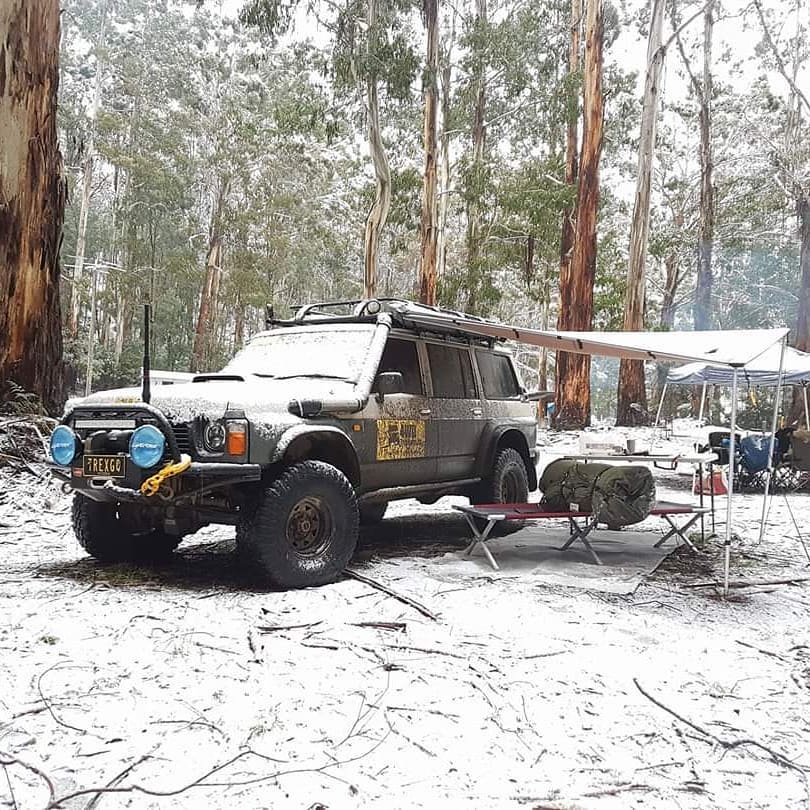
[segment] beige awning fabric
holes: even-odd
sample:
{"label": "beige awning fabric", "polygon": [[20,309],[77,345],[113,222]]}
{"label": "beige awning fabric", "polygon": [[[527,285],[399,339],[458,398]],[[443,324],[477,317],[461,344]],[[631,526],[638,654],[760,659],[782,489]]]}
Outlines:
{"label": "beige awning fabric", "polygon": [[629,359],[683,362],[701,362],[725,366],[742,366],[758,357],[770,347],[782,340],[790,331],[786,328],[755,330],[725,330],[693,332],[562,332],[538,330],[508,325],[482,319],[434,314],[426,309],[419,312],[408,312],[408,319],[425,328],[447,329],[448,321],[467,332],[534,345],[552,350]]}

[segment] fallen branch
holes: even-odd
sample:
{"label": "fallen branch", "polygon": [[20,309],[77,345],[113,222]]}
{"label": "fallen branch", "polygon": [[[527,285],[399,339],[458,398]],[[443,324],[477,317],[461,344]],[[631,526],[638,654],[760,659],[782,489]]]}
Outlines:
{"label": "fallen branch", "polygon": [[[111,788],[117,785],[133,770],[139,765],[151,757],[148,755],[142,755],[140,758],[128,766],[108,782],[106,787]],[[85,806],[84,810],[92,810],[97,806],[101,799],[100,793],[93,796]]]}
{"label": "fallen branch", "polygon": [[315,622],[289,625],[260,625],[256,627],[256,630],[261,633],[269,633],[295,629],[301,629],[314,627],[323,623],[320,620]]}
{"label": "fallen branch", "polygon": [[350,623],[354,626],[402,632],[406,631],[407,625],[403,622],[368,621],[366,622]]}
{"label": "fallen branch", "polygon": [[55,794],[55,787],[50,777],[46,773],[36,766],[30,764],[12,755],[0,751],[0,764],[5,768],[9,766],[17,765],[33,773],[43,780],[47,787],[49,792],[49,806],[53,802]]}
{"label": "fallen branch", "polygon": [[61,662],[50,667],[40,674],[37,680],[37,689],[41,699],[52,718],[57,724],[69,729],[83,733],[87,733],[87,730],[72,725],[61,719],[56,715],[50,702],[44,695],[41,684],[43,679],[49,672],[62,666]]}
{"label": "fallen branch", "polygon": [[387,586],[377,581],[356,572],[347,568],[342,571],[346,576],[355,579],[392,597],[412,607],[431,620],[438,621],[438,617],[426,607],[412,598],[399,593]]}
{"label": "fallen branch", "polygon": [[[728,587],[737,589],[758,586],[763,586],[787,584],[797,584],[810,581],[810,577],[795,577],[770,580],[738,580],[730,581]],[[682,587],[689,588],[721,587],[722,583],[718,581],[710,581],[710,582],[687,584]]]}
{"label": "fallen branch", "polygon": [[677,719],[724,749],[729,750],[744,746],[750,746],[758,749],[768,754],[775,763],[787,768],[792,769],[806,776],[808,769],[768,746],[749,738],[745,738],[733,740],[726,740],[718,737],[706,729],[679,714],[648,693],[640,684],[637,679],[633,677],[633,682],[639,691],[651,702]]}
{"label": "fallen branch", "polygon": [[751,649],[760,653],[777,659],[783,661],[788,661],[785,658],[777,653],[761,648],[755,646],[751,644],[741,640],[737,639],[736,643],[744,647]]}

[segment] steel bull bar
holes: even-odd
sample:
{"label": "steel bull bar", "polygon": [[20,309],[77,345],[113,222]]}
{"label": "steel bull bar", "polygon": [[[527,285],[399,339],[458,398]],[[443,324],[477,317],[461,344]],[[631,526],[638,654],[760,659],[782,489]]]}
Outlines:
{"label": "steel bull bar", "polygon": [[[198,479],[199,487],[179,495],[171,500],[175,503],[220,487],[235,484],[260,481],[262,476],[261,464],[213,462],[191,462],[190,466],[182,472],[182,477]],[[174,431],[166,415],[156,408],[144,402],[124,403],[89,405],[78,404],[66,410],[60,422],[69,426],[72,419],[84,416],[92,418],[100,413],[107,415],[130,414],[142,412],[155,419],[166,437],[168,449],[173,463],[180,463],[182,458]],[[119,500],[146,502],[152,501],[152,497],[145,495],[139,490],[119,485],[110,480],[103,487],[95,491],[109,493]],[[71,478],[58,468],[52,471],[69,482]]]}

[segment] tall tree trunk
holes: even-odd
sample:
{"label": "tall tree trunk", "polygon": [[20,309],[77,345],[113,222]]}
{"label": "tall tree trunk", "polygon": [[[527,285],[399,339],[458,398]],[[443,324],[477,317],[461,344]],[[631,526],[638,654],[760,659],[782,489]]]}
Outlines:
{"label": "tall tree trunk", "polygon": [[[630,233],[630,248],[623,328],[627,331],[638,331],[644,328],[645,280],[649,225],[652,171],[655,152],[659,94],[664,55],[662,43],[664,0],[652,0],[645,84],[642,106],[636,191]],[[617,425],[626,425],[635,423],[634,412],[629,407],[634,401],[647,410],[647,401],[643,361],[622,359],[620,365],[617,400]]]}
{"label": "tall tree trunk", "polygon": [[[574,87],[579,87],[580,55],[580,37],[582,21],[583,0],[571,0],[569,63],[568,81],[569,85],[569,104],[566,143],[565,183],[572,188],[576,187],[578,171],[578,150],[579,88],[574,93]],[[557,319],[557,329],[568,329],[571,315],[568,304],[571,300],[571,258],[573,250],[575,225],[575,204],[563,210],[560,257],[560,303]],[[573,359],[573,355],[559,351],[556,355],[555,374],[555,390],[560,392],[563,380],[567,377],[569,364]]]}
{"label": "tall tree trunk", "polygon": [[424,138],[425,161],[421,215],[421,250],[420,301],[425,304],[436,305],[437,267],[437,216],[438,212],[437,199],[437,131],[438,83],[438,0],[424,0],[423,9],[427,39],[426,63],[424,75]]}
{"label": "tall tree trunk", "polygon": [[450,168],[451,64],[451,55],[455,32],[455,17],[446,51],[442,55],[443,62],[441,70],[441,92],[442,132],[440,141],[441,147],[440,151],[441,157],[440,188],[438,206],[437,266],[437,276],[442,277],[446,274],[447,254],[447,225],[449,208]]}
{"label": "tall tree trunk", "polygon": [[93,97],[90,113],[89,130],[86,145],[83,165],[82,188],[73,276],[73,282],[70,286],[68,332],[73,339],[78,335],[81,301],[81,287],[86,251],[86,238],[93,179],[96,124],[100,102],[102,65],[101,56],[105,38],[107,4],[105,1],[101,9],[101,18],[99,32],[95,48],[96,64]]}
{"label": "tall tree trunk", "polygon": [[190,371],[195,372],[204,370],[209,359],[210,337],[213,326],[212,320],[216,310],[216,301],[219,285],[219,277],[221,272],[223,236],[222,229],[222,217],[229,184],[227,178],[220,181],[218,194],[213,208],[209,230],[209,240],[206,258],[206,265],[203,285],[200,298],[199,312],[196,325],[190,365]]}
{"label": "tall tree trunk", "polygon": [[[585,19],[585,48],[583,82],[583,136],[580,160],[574,241],[570,272],[570,298],[560,301],[560,306],[567,309],[566,328],[578,331],[590,329],[592,325],[594,284],[597,240],[597,222],[599,198],[599,165],[603,140],[604,106],[602,83],[604,31],[602,7],[602,0],[588,0]],[[558,426],[566,428],[582,428],[590,423],[590,357],[586,355],[575,355],[569,358],[565,376],[558,381],[556,422]]]}
{"label": "tall tree trunk", "polygon": [[702,89],[700,95],[699,123],[701,146],[700,154],[701,174],[701,185],[699,211],[700,221],[698,247],[698,261],[694,308],[693,313],[695,330],[706,330],[712,328],[712,303],[713,281],[712,258],[715,212],[714,208],[713,159],[711,136],[712,119],[711,108],[713,85],[711,69],[713,22],[713,3],[708,3],[704,15],[704,40]]}
{"label": "tall tree trunk", "polygon": [[[799,302],[795,341],[795,346],[799,351],[810,352],[810,187],[797,200],[797,211],[799,223],[800,245],[800,279]],[[804,420],[803,395],[801,388],[795,386],[791,414],[794,419]]]}
{"label": "tall tree trunk", "polygon": [[0,5],[0,202],[0,384],[10,380],[37,394],[51,413],[61,407],[63,396],[62,342],[59,290],[60,274],[59,255],[66,191],[56,129],[60,24],[60,12],[58,0],[4,0]]}
{"label": "tall tree trunk", "polygon": [[[378,83],[375,71],[370,71],[366,82],[369,147],[376,178],[376,190],[375,199],[366,221],[364,240],[364,297],[371,298],[376,295],[378,255],[381,232],[385,225],[390,208],[392,191],[390,169],[383,141],[379,119]],[[368,0],[368,36],[371,44],[376,34],[377,8],[378,0]],[[373,50],[370,43],[369,50]]]}
{"label": "tall tree trunk", "polygon": [[[482,279],[481,255],[482,225],[483,216],[481,200],[482,180],[486,147],[486,117],[487,87],[486,66],[483,55],[479,54],[473,78],[476,96],[472,122],[472,160],[470,170],[474,186],[469,194],[467,206],[467,248],[468,282],[466,308],[473,313],[478,308],[479,300],[479,289]],[[475,24],[480,36],[488,21],[487,0],[475,0],[476,10]]]}

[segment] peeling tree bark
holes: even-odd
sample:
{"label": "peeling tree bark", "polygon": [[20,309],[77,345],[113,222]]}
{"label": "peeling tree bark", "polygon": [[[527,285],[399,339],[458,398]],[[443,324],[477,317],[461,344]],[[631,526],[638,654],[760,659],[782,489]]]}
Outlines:
{"label": "peeling tree bark", "polygon": [[[661,76],[665,52],[662,46],[664,0],[652,0],[650,28],[648,42],[646,75],[642,106],[636,192],[630,234],[630,247],[623,327],[625,331],[637,331],[644,329],[645,279],[650,213],[651,183],[656,141],[656,134]],[[620,364],[617,401],[617,425],[635,424],[635,415],[629,406],[635,401],[646,411],[647,401],[643,361],[623,359]]]}
{"label": "peeling tree bark", "polygon": [[447,255],[447,224],[449,208],[450,168],[450,127],[451,85],[451,54],[455,32],[454,26],[444,55],[441,73],[441,105],[442,113],[441,156],[440,189],[438,204],[437,265],[437,276],[441,277],[446,273]]}
{"label": "peeling tree bark", "polygon": [[[713,177],[713,154],[711,136],[712,121],[711,108],[713,81],[711,69],[713,28],[713,2],[708,2],[704,10],[703,70],[702,81],[698,81],[692,70],[679,35],[676,33],[676,41],[694,93],[698,101],[699,111],[701,184],[699,207],[699,230],[697,254],[697,270],[693,316],[694,330],[707,330],[712,328],[712,301],[713,281],[712,258],[715,215]],[[676,32],[681,30],[676,26]]]}
{"label": "peeling tree bark", "polygon": [[94,80],[94,90],[90,118],[90,124],[83,166],[82,188],[73,276],[73,282],[70,286],[68,332],[74,339],[78,334],[81,299],[80,287],[83,273],[86,250],[86,236],[91,197],[94,166],[94,157],[96,124],[100,102],[102,65],[100,53],[104,45],[106,22],[107,3],[105,2],[101,11],[101,23],[96,48],[96,70]]}
{"label": "peeling tree bark", "polygon": [[424,142],[425,160],[421,214],[421,248],[420,301],[425,304],[436,305],[438,213],[437,161],[438,149],[437,138],[438,78],[438,0],[424,0],[423,9],[427,39],[426,63],[424,77],[424,94],[425,98],[423,138]]}
{"label": "peeling tree bark", "polygon": [[[486,146],[486,118],[487,86],[486,68],[482,58],[477,63],[476,72],[472,80],[476,90],[476,98],[472,122],[472,160],[471,171],[475,187],[469,195],[467,206],[467,261],[470,281],[468,285],[466,308],[471,312],[475,312],[478,305],[478,290],[481,280],[481,250],[483,213],[480,201],[481,183]],[[475,0],[476,10],[476,25],[482,27],[488,24],[487,0]]]}
{"label": "peeling tree bark", "polygon": [[[602,0],[588,0],[585,21],[585,49],[583,83],[583,137],[580,159],[574,240],[570,271],[570,293],[567,300],[561,300],[560,306],[566,310],[566,328],[578,331],[591,329],[593,310],[593,290],[595,273],[597,238],[597,222],[599,198],[599,167],[603,137],[604,111],[602,82],[604,27],[603,23]],[[582,428],[590,423],[590,357],[586,355],[573,355],[568,360],[565,375],[558,381],[556,422],[558,426],[566,428]]]}
{"label": "peeling tree bark", "polygon": [[207,251],[205,275],[200,300],[200,305],[196,326],[190,366],[190,371],[195,372],[204,370],[209,358],[210,335],[214,326],[221,272],[223,243],[222,218],[229,184],[227,180],[222,180],[212,214],[209,232],[209,242]]}
{"label": "peeling tree bark", "polygon": [[60,409],[63,398],[62,342],[59,291],[60,270],[59,255],[66,191],[56,129],[60,12],[57,0],[4,0],[0,5],[0,202],[0,384],[10,380],[37,394],[50,412]]}
{"label": "peeling tree bark", "polygon": [[[563,210],[560,259],[560,304],[558,312],[557,325],[558,329],[567,329],[571,315],[569,305],[571,298],[571,258],[573,250],[575,225],[575,205]],[[577,181],[578,167],[578,146],[579,92],[577,91],[570,106],[566,136],[566,150],[565,181],[568,186],[574,187]],[[569,83],[569,92],[573,91],[574,82],[578,80],[580,67],[580,36],[582,20],[582,0],[571,0],[569,63],[568,79]],[[573,355],[559,351],[556,355],[555,374],[555,390],[560,391],[563,380],[567,377],[569,364],[573,360]],[[558,400],[557,409],[562,404]]]}
{"label": "peeling tree bark", "polygon": [[[375,199],[366,221],[364,240],[364,297],[371,298],[376,296],[378,256],[381,233],[386,223],[390,207],[392,190],[390,169],[380,127],[378,89],[376,75],[371,71],[366,82],[369,147],[376,177],[376,190]],[[375,35],[377,16],[377,0],[368,0],[368,35],[370,42]]]}

